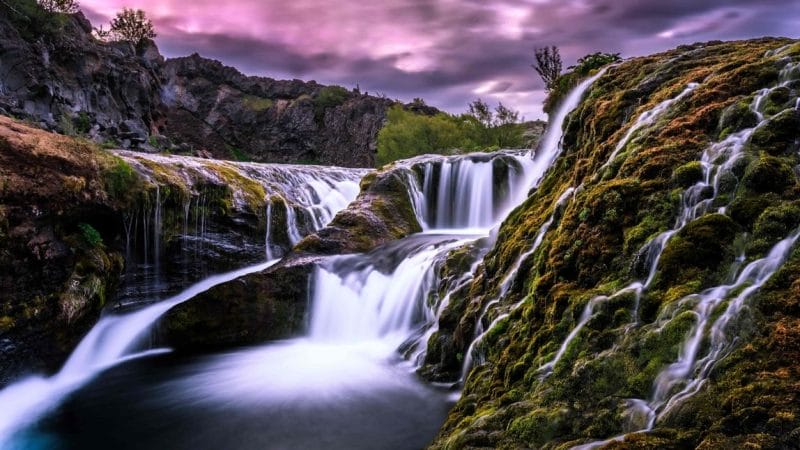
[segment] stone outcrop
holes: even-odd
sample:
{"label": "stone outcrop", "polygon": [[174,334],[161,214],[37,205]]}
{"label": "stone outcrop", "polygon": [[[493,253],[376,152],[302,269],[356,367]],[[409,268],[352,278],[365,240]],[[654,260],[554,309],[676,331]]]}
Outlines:
{"label": "stone outcrop", "polygon": [[0,113],[29,120],[46,129],[66,134],[84,136],[109,146],[149,151],[168,150],[174,153],[188,153],[223,159],[242,159],[263,162],[293,162],[360,167],[374,167],[377,134],[383,125],[387,110],[395,101],[347,90],[338,86],[323,86],[313,81],[285,80],[246,76],[235,69],[197,55],[165,60],[153,42],[147,41],[137,46],[124,42],[100,42],[91,35],[91,25],[81,13],[53,18],[56,23],[30,27],[27,20],[0,4],[0,101]]}

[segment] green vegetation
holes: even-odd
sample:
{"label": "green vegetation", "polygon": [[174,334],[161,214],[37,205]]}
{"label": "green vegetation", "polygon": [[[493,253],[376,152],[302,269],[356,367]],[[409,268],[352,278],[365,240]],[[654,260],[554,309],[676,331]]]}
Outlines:
{"label": "green vegetation", "polygon": [[610,64],[616,63],[621,61],[620,53],[609,53],[595,52],[597,53],[590,54],[578,59],[577,64],[568,68],[582,77],[585,77],[590,75],[599,69]]}
{"label": "green vegetation", "polygon": [[230,153],[234,160],[244,162],[250,161],[249,156],[243,151],[240,148],[232,146],[228,146],[228,152]]}
{"label": "green vegetation", "polygon": [[246,95],[243,99],[243,103],[245,107],[255,112],[262,112],[267,110],[272,107],[274,102],[268,98],[259,97],[254,95]]}
{"label": "green vegetation", "polygon": [[9,0],[0,2],[0,11],[13,23],[24,38],[32,41],[44,37],[50,40],[58,39],[68,20],[68,16],[60,11],[58,6],[68,7],[71,2],[67,1],[47,1],[41,2],[34,0]]}
{"label": "green vegetation", "polygon": [[593,74],[598,70],[607,65],[621,61],[619,53],[605,53],[597,52],[580,58],[575,66],[570,66],[571,71],[559,76],[552,81],[548,88],[548,96],[545,101],[543,108],[546,113],[550,113],[555,110],[558,104],[568,93],[573,88],[584,78]]}
{"label": "green vegetation", "polygon": [[98,231],[93,227],[89,224],[85,223],[79,223],[78,228],[80,229],[82,241],[90,247],[99,247],[103,246],[103,241],[102,237]]}
{"label": "green vegetation", "polygon": [[500,104],[494,115],[486,104],[479,100],[470,105],[472,114],[454,115],[442,113],[431,115],[422,115],[407,110],[401,105],[394,105],[387,113],[387,124],[379,131],[378,140],[377,165],[382,165],[398,160],[424,154],[449,154],[479,151],[491,151],[503,148],[518,148],[523,146],[525,126],[516,122],[517,113]]}
{"label": "green vegetation", "polygon": [[133,200],[134,190],[140,182],[139,174],[126,162],[118,157],[114,157],[114,163],[110,168],[106,170],[105,175],[106,189],[111,197],[120,201],[127,202]]}
{"label": "green vegetation", "polygon": [[324,121],[324,116],[327,109],[336,107],[342,104],[346,101],[350,94],[345,88],[333,85],[335,86],[327,86],[322,88],[314,99],[314,103],[315,119],[318,124],[322,124]]}

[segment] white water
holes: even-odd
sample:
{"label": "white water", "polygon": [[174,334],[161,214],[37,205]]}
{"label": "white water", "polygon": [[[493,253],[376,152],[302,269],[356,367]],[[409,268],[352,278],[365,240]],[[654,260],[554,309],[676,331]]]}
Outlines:
{"label": "white water", "polygon": [[[39,417],[58,405],[66,395],[84,385],[104,370],[129,359],[154,353],[139,348],[139,339],[148,335],[152,325],[169,309],[217,285],[248,274],[264,270],[276,262],[270,258],[268,262],[209,277],[187,288],[176,295],[129,314],[120,315],[114,314],[105,315],[80,342],[59,372],[50,377],[33,376],[11,385],[0,392],[0,405],[13,405],[13,413],[6,410],[0,418],[0,448],[10,445],[15,431],[33,422]],[[359,178],[365,171],[347,169],[212,162],[235,170],[242,176],[262,182],[265,188],[275,189],[276,195],[281,196],[286,206],[287,217],[286,232],[293,244],[306,232],[318,229],[326,224],[357,195]],[[145,174],[152,174],[140,160],[150,160],[180,173],[188,187],[210,179],[223,182],[209,161],[186,157],[150,155],[118,151],[120,156]],[[153,212],[145,211],[142,216],[145,262],[152,261],[158,278],[163,216],[163,201],[160,184],[155,183],[155,203]],[[197,209],[195,228],[201,237],[206,233],[205,197],[198,191],[195,202]],[[268,214],[265,240],[267,256],[271,257],[270,233],[275,225],[271,220],[271,203],[265,199],[265,210]],[[310,221],[308,227],[302,228],[297,224],[295,208],[305,212]],[[189,212],[193,199],[189,199],[184,206],[183,228],[188,230]],[[126,226],[127,232],[136,222],[133,215]],[[148,263],[145,270],[150,271]]]}
{"label": "white water", "polygon": [[188,300],[217,285],[248,274],[264,270],[277,261],[270,261],[230,272],[210,277],[188,288],[172,298],[130,314],[104,316],[81,342],[58,373],[50,377],[32,376],[11,385],[0,391],[0,405],[4,405],[4,411],[0,418],[0,448],[11,447],[13,443],[14,433],[22,427],[30,424],[59,404],[64,397],[85,384],[105,369],[132,358],[152,354],[154,351],[137,351],[136,346],[137,340],[147,332],[154,322],[173,306]]}
{"label": "white water", "polygon": [[668,111],[671,106],[691,94],[699,85],[698,83],[690,83],[679,95],[673,98],[663,101],[651,109],[646,111],[641,114],[619,142],[611,154],[608,159],[600,169],[599,174],[614,161],[619,153],[626,147],[635,133],[643,128],[651,126]]}
{"label": "white water", "polygon": [[[531,162],[523,162],[523,175],[518,177],[524,190],[519,188],[512,190],[510,198],[500,217],[505,218],[511,211],[525,200],[530,189],[537,187],[544,175],[562,151],[563,128],[569,115],[581,102],[585,93],[597,79],[613,66],[609,66],[583,81],[567,96],[554,113],[546,131],[539,144]],[[487,314],[496,306],[500,304],[501,300],[515,279],[521,263],[536,251],[553,222],[556,212],[572,195],[575,189],[571,187],[562,193],[554,206],[554,211],[540,228],[530,250],[519,256],[501,283],[501,294],[496,298],[487,302],[476,322],[475,334],[466,352],[462,369],[461,379],[463,382],[476,361],[476,352],[483,340],[495,326],[523,304],[524,300],[512,305],[507,311],[500,314],[484,329],[483,322]],[[477,355],[479,360],[482,355]]]}

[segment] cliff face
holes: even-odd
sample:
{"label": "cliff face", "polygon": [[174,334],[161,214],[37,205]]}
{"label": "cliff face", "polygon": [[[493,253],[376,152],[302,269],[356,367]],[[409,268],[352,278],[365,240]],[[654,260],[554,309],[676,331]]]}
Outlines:
{"label": "cliff face", "polygon": [[218,62],[195,55],[165,61],[151,41],[136,48],[128,43],[102,43],[91,37],[91,24],[80,14],[66,17],[56,30],[27,30],[20,23],[21,19],[1,5],[4,14],[0,18],[0,113],[30,120],[43,128],[67,134],[82,135],[109,146],[151,151],[164,150],[181,153],[192,153],[224,159],[244,159],[261,162],[299,162],[358,167],[374,167],[375,141],[392,101],[315,83],[296,80],[282,81],[261,77],[248,77]]}
{"label": "cliff face", "polygon": [[190,143],[194,148],[207,151],[216,157],[225,158],[240,155],[264,162],[299,162],[360,167],[374,167],[375,140],[378,132],[383,125],[386,110],[393,101],[299,80],[281,81],[259,77],[248,77],[215,61],[208,60],[196,55],[168,60],[164,66],[163,100],[166,107],[166,125],[163,132],[174,141]]}
{"label": "cliff face", "polygon": [[[743,42],[699,44],[621,63],[596,81],[564,125],[563,151],[533,194],[507,218],[471,285],[454,293],[429,346],[427,373],[458,375],[466,355],[474,361],[465,379],[463,395],[450,414],[433,448],[795,448],[800,436],[800,408],[798,400],[800,344],[800,249],[796,244],[800,228],[798,168],[800,163],[800,45],[797,41],[763,39]],[[484,329],[481,339],[470,348],[476,329]]]}

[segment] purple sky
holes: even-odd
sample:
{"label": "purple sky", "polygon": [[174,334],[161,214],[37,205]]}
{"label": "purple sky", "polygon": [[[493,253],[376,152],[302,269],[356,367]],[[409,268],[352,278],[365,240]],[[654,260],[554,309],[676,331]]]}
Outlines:
{"label": "purple sky", "polygon": [[800,1],[792,0],[354,0],[350,1],[315,0],[81,0],[81,7],[96,27],[105,23],[122,6],[144,9],[153,20],[159,35],[156,41],[165,56],[181,56],[196,52],[234,66],[246,74],[300,79],[339,84],[408,101],[417,96],[449,112],[464,112],[470,100],[479,97],[492,103],[500,101],[521,111],[528,119],[542,118],[541,103],[544,96],[543,85],[531,67],[534,46],[559,45],[566,67],[585,54],[597,51],[620,52],[624,57],[648,54],[686,43],[716,39],[739,39],[766,35],[800,37]]}

